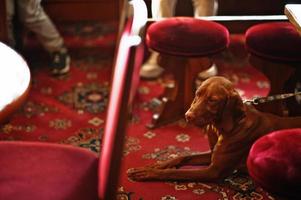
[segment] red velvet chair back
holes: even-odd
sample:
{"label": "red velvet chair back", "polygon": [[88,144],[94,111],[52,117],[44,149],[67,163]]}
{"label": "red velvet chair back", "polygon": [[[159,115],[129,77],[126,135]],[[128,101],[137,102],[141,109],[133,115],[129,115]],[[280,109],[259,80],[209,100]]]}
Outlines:
{"label": "red velvet chair back", "polygon": [[112,78],[110,98],[109,104],[107,112],[106,123],[101,154],[100,156],[99,179],[99,199],[112,199],[116,191],[119,176],[120,162],[123,155],[123,145],[126,132],[126,125],[129,118],[129,110],[133,100],[139,81],[139,70],[142,63],[143,55],[142,37],[144,28],[147,18],[147,14],[146,7],[143,0],[131,0],[128,5],[126,4],[124,19],[121,20],[122,25],[118,48],[116,52],[113,77]]}
{"label": "red velvet chair back", "polygon": [[0,141],[0,200],[31,200],[35,199],[44,200],[65,200],[69,199],[76,200],[97,200],[97,178],[98,158],[96,154],[83,148],[78,148],[67,145],[36,142],[14,141]]}

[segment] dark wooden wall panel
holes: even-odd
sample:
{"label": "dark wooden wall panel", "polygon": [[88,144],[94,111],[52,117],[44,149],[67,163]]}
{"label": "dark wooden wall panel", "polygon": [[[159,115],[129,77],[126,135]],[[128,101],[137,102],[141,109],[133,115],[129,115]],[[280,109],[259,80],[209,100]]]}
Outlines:
{"label": "dark wooden wall panel", "polygon": [[[218,0],[219,4],[218,15],[278,15],[283,14],[285,0]],[[181,16],[192,16],[193,14],[192,0],[178,0],[177,3],[176,11],[176,15]],[[146,3],[148,7],[149,13],[150,18],[151,16],[150,12],[151,10],[151,0],[145,0]]]}
{"label": "dark wooden wall panel", "polygon": [[67,21],[88,20],[97,20],[106,21],[119,20],[120,14],[120,8],[121,0],[43,0],[43,5],[46,11],[51,18],[55,21]]}
{"label": "dark wooden wall panel", "polygon": [[[43,0],[42,2],[46,11],[54,21],[66,21],[89,20],[111,21],[120,19],[120,9],[124,0]],[[285,0],[219,0],[219,6],[218,15],[266,15],[283,14],[284,5]],[[178,0],[176,11],[176,15],[181,16],[192,16],[193,12],[191,0]],[[6,41],[7,39],[5,15],[5,0],[0,0],[0,41]],[[151,18],[151,0],[145,0],[148,8],[149,16]]]}
{"label": "dark wooden wall panel", "polygon": [[7,42],[8,38],[7,37],[7,30],[6,21],[6,17],[5,12],[6,14],[5,4],[5,0],[0,0],[0,41],[2,41]]}
{"label": "dark wooden wall panel", "polygon": [[283,15],[284,13],[284,9],[285,1],[283,0],[231,0],[219,0],[219,10],[218,15]]}
{"label": "dark wooden wall panel", "polygon": [[[42,4],[45,10],[50,17],[54,21],[69,21],[88,20],[111,21],[118,21],[120,17],[120,10],[124,0],[43,0]],[[6,13],[5,0],[0,0],[0,41],[7,41],[6,20]],[[17,1],[23,1],[19,0]]]}

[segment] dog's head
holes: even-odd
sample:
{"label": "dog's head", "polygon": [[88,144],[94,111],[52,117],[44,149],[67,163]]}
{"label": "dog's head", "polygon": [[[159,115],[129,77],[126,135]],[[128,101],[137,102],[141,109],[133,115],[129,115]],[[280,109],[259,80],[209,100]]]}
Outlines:
{"label": "dog's head", "polygon": [[196,92],[195,97],[189,109],[185,115],[187,121],[191,122],[200,127],[204,127],[211,124],[218,128],[223,130],[223,132],[228,132],[232,130],[236,122],[244,116],[244,108],[242,100],[238,93],[234,88],[233,84],[227,79],[219,76],[215,76],[208,79],[203,82],[199,87]]}

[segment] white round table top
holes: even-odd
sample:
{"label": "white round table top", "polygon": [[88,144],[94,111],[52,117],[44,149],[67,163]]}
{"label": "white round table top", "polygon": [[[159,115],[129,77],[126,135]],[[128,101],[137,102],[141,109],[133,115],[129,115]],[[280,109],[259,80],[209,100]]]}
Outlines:
{"label": "white round table top", "polygon": [[15,51],[11,48],[4,44],[0,42],[0,112],[7,106],[18,99],[19,97],[24,95],[24,93],[28,90],[30,83],[30,71],[28,66],[25,60]]}

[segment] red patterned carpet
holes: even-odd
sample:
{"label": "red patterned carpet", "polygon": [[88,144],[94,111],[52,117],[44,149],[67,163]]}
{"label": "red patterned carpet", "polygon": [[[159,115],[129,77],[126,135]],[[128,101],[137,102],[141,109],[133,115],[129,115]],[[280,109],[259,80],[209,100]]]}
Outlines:
{"label": "red patterned carpet", "polygon": [[[63,143],[83,147],[97,152],[101,151],[101,140],[104,126],[106,109],[110,89],[109,85],[114,47],[114,40],[117,29],[114,24],[80,23],[76,25],[68,24],[60,31],[64,34],[66,43],[70,50],[72,58],[71,72],[67,76],[59,77],[53,77],[49,75],[45,54],[31,37],[26,42],[26,47],[32,50],[28,57],[32,75],[32,86],[29,98],[20,111],[13,115],[10,121],[0,127],[0,140],[19,140]],[[151,100],[162,92],[162,86],[160,80],[155,81],[141,81],[135,101],[133,116],[126,139],[120,183],[118,199],[150,200],[155,199],[167,200],[216,199],[243,199],[247,200],[256,199],[276,199],[260,188],[255,186],[247,176],[234,174],[220,183],[209,183],[193,182],[189,183],[173,182],[147,182],[141,183],[128,180],[126,176],[126,169],[168,159],[174,156],[203,151],[208,149],[206,136],[197,128],[187,124],[182,120],[154,130],[149,130],[144,126],[151,120]],[[228,52],[221,55],[215,60],[218,66],[220,75],[230,78],[235,84],[241,95],[245,98],[266,95],[270,86],[265,78],[247,63],[246,56],[243,46],[243,37],[234,35]]]}

